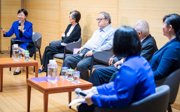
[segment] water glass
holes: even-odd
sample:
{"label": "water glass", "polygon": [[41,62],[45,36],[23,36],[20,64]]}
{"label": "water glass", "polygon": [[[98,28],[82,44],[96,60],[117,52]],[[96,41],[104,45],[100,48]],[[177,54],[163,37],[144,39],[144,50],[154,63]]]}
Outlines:
{"label": "water glass", "polygon": [[13,50],[13,60],[15,61],[19,61],[19,49],[18,44],[13,44],[12,48]]}
{"label": "water glass", "polygon": [[29,51],[27,50],[26,49],[24,56],[26,62],[29,61],[30,57],[29,55]]}
{"label": "water glass", "polygon": [[73,74],[74,70],[72,69],[68,69],[66,73],[66,77],[68,79],[66,80],[73,81]]}
{"label": "water glass", "polygon": [[62,75],[63,79],[67,79],[66,74],[66,73],[68,69],[68,67],[62,67],[61,70],[61,77]]}
{"label": "water glass", "polygon": [[75,83],[79,83],[80,73],[79,71],[74,71],[73,74],[73,82]]}
{"label": "water glass", "polygon": [[23,52],[20,48],[19,53],[19,59],[22,59],[23,56]]}

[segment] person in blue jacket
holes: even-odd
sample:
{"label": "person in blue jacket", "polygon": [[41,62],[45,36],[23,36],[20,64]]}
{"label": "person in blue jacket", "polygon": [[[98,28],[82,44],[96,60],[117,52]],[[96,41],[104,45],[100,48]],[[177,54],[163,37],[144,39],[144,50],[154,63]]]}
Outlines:
{"label": "person in blue jacket", "polygon": [[164,78],[170,74],[174,71],[180,68],[180,15],[176,14],[168,14],[170,15],[166,15],[163,19],[163,35],[167,37],[168,37],[169,41],[160,49],[156,52],[155,53],[152,58],[150,62],[150,64],[154,73],[154,76],[156,80],[160,80],[160,79]]}
{"label": "person in blue jacket", "polygon": [[[12,40],[14,44],[15,43],[18,44],[22,51],[23,50],[29,50],[30,54],[30,56],[32,56],[34,52],[34,48],[33,48],[34,46],[32,41],[33,27],[32,23],[26,20],[26,19],[28,15],[28,13],[26,9],[19,9],[17,13],[17,16],[18,20],[13,22],[13,23],[9,31],[6,32],[4,29],[2,29],[4,37],[9,37],[13,35],[14,33],[15,35],[17,37]],[[14,75],[17,75],[21,73],[20,69],[16,69],[14,73]]]}
{"label": "person in blue jacket", "polygon": [[137,32],[132,28],[128,26],[123,26],[116,30],[116,31],[114,35],[113,46],[113,51],[115,55],[124,57],[121,61],[121,66],[119,67],[119,71],[118,73],[112,81],[106,84],[100,86],[92,87],[91,89],[83,91],[88,95],[84,98],[86,102],[79,105],[78,108],[78,112],[93,112],[95,106],[101,107],[112,108],[122,108],[126,107],[132,103],[133,102],[138,101],[154,93],[155,93],[155,85],[153,72],[148,62],[141,55],[140,57],[141,47],[141,43],[139,39],[138,38]]}

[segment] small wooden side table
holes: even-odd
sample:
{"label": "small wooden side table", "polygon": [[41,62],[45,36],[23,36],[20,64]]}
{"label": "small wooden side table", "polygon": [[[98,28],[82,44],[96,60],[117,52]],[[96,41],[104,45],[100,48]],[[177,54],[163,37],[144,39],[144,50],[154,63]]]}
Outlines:
{"label": "small wooden side table", "polygon": [[35,60],[24,61],[24,59],[18,60],[20,61],[15,61],[11,58],[0,58],[0,92],[4,91],[3,90],[3,68],[16,67],[26,67],[26,79],[28,79],[28,71],[29,73],[28,68],[30,66],[34,66],[35,68],[35,77],[38,77],[38,62]]}
{"label": "small wooden side table", "polygon": [[31,89],[32,87],[37,90],[43,93],[44,97],[43,96],[44,104],[44,112],[48,112],[48,95],[50,94],[64,92],[68,92],[69,98],[69,104],[71,101],[71,92],[75,90],[76,88],[87,89],[91,88],[92,87],[92,83],[89,82],[84,80],[80,79],[80,83],[72,83],[72,82],[65,79],[63,79],[60,75],[58,82],[54,84],[47,82],[47,78],[45,77],[32,78],[27,80],[27,112],[30,112],[30,107],[31,93]]}

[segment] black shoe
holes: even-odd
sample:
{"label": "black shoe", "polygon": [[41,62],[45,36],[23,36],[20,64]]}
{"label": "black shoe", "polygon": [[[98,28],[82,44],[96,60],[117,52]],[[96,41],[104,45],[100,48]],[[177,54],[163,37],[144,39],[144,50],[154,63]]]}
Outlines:
{"label": "black shoe", "polygon": [[14,71],[13,75],[17,75],[21,74],[21,71],[18,72]]}
{"label": "black shoe", "polygon": [[41,73],[46,71],[43,69],[38,69],[38,73]]}

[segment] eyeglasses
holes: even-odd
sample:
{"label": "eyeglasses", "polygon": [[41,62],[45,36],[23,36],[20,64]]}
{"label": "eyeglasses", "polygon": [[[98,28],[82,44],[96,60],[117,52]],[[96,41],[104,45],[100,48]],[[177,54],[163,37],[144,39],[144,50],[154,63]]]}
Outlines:
{"label": "eyeglasses", "polygon": [[95,20],[100,21],[101,21],[106,18],[98,18]]}

